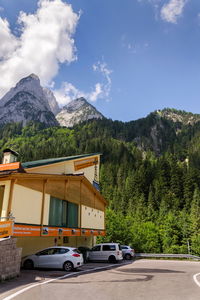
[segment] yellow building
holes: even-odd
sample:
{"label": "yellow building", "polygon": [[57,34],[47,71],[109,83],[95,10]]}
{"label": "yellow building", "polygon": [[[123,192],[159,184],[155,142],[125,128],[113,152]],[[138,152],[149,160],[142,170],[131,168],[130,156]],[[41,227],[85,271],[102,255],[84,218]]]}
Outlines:
{"label": "yellow building", "polygon": [[99,180],[99,174],[100,154],[79,155],[75,156],[50,159],[41,160],[23,163],[16,162],[16,153],[9,149],[4,150],[4,163],[0,165],[0,216],[2,221],[11,216],[14,216],[14,221],[13,236],[17,237],[17,246],[22,248],[22,255],[33,253],[37,250],[57,244],[58,245],[72,246],[76,247],[81,246],[93,246],[94,237],[105,234],[105,221],[104,216],[106,202],[98,190]]}

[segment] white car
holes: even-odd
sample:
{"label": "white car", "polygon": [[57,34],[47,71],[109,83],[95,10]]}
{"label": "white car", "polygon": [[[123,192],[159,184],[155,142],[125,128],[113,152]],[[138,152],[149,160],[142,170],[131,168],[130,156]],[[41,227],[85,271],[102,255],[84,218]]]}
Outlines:
{"label": "white car", "polygon": [[115,262],[120,261],[123,259],[122,253],[121,249],[120,244],[116,243],[104,243],[96,245],[89,251],[89,260],[92,261],[107,261],[115,263]]}
{"label": "white car", "polygon": [[22,265],[25,269],[42,268],[52,268],[63,269],[66,271],[70,271],[74,269],[83,265],[83,256],[76,248],[57,246],[55,247],[51,247],[44,249],[40,251],[35,254],[25,257],[22,261]]}
{"label": "white car", "polygon": [[135,253],[134,249],[133,249],[129,246],[125,245],[121,245],[122,252],[123,256],[124,259],[129,260],[130,260],[134,257]]}

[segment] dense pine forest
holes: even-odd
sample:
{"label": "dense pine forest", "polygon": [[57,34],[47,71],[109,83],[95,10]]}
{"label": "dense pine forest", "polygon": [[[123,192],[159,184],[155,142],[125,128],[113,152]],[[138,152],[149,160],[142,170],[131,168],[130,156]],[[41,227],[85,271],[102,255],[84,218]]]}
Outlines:
{"label": "dense pine forest", "polygon": [[106,217],[107,236],[102,239],[109,241],[115,241],[131,245],[139,252],[188,253],[200,255],[200,123],[196,115],[192,116],[194,122],[188,122],[188,113],[168,109],[168,113],[175,113],[184,118],[177,120],[171,120],[156,113],[151,114],[143,119],[126,123],[105,119],[92,121],[80,124],[72,128],[56,127],[46,128],[41,124],[31,123],[25,127],[20,124],[8,124],[0,129],[0,147],[2,151],[7,146],[20,153],[20,162],[45,158],[66,156],[78,154],[102,152],[100,175],[101,192],[108,202]]}

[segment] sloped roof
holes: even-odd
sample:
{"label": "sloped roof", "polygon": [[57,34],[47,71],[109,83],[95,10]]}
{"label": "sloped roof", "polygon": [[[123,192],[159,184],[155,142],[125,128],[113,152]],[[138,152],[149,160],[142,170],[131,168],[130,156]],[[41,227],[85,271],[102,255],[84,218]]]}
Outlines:
{"label": "sloped roof", "polygon": [[31,168],[46,165],[53,164],[65,161],[76,160],[74,159],[79,159],[96,155],[100,155],[100,153],[94,153],[90,154],[87,154],[79,155],[64,157],[56,158],[44,159],[35,161],[25,162],[21,164],[23,168]]}

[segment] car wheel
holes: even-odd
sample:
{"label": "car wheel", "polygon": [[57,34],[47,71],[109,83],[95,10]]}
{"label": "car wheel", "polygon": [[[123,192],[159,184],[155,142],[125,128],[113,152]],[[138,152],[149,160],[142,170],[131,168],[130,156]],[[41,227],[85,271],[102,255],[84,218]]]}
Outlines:
{"label": "car wheel", "polygon": [[108,262],[111,263],[116,263],[117,261],[115,256],[113,255],[112,255],[108,258]]}
{"label": "car wheel", "polygon": [[127,260],[131,260],[131,255],[127,253],[126,255],[125,253],[125,259]]}
{"label": "car wheel", "polygon": [[63,266],[63,269],[68,272],[73,270],[74,268],[73,263],[69,261],[66,261]]}
{"label": "car wheel", "polygon": [[30,270],[34,268],[34,265],[32,260],[29,259],[25,261],[23,265],[24,269]]}

